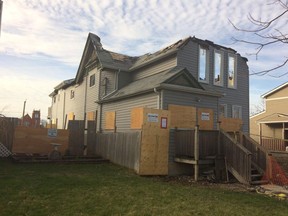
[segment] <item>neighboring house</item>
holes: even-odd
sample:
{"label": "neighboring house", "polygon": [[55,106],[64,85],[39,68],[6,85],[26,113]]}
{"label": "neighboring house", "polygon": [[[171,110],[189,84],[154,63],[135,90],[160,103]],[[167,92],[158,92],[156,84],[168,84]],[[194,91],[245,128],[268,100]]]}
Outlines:
{"label": "neighboring house", "polygon": [[[253,138],[260,143],[270,138],[288,139],[288,82],[287,82],[262,95],[265,103],[265,107],[264,111],[257,114],[251,117],[250,118],[250,133]],[[259,139],[261,135],[262,139]]]}
{"label": "neighboring house", "polygon": [[117,131],[130,130],[130,119],[131,109],[137,107],[143,107],[167,110],[169,105],[193,106],[199,108],[207,108],[212,110],[213,128],[215,128],[220,116],[243,119],[243,131],[249,132],[249,72],[247,64],[247,59],[243,57],[233,49],[214,44],[213,42],[192,37],[185,38],[163,49],[151,54],[147,54],[137,57],[133,57],[109,51],[103,48],[100,39],[97,35],[89,33],[77,73],[74,79],[67,80],[55,87],[53,92],[49,95],[52,99],[52,105],[49,109],[49,117],[58,128],[67,128],[69,120],[97,121],[97,131],[101,131],[107,128],[105,119],[108,113],[114,112]]}
{"label": "neighboring house", "polygon": [[33,110],[32,117],[32,119],[29,114],[26,114],[20,121],[22,122],[19,124],[27,127],[36,127],[36,128],[40,127],[40,120],[41,122],[40,114],[40,110]]}

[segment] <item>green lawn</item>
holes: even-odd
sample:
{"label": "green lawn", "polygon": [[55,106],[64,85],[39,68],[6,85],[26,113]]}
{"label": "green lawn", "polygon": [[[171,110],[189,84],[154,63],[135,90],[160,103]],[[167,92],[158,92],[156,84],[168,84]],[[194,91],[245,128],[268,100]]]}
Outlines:
{"label": "green lawn", "polygon": [[33,215],[37,216],[46,215],[70,215],[180,215],[262,215],[283,215],[288,216],[288,202],[279,200],[254,193],[244,192],[235,192],[223,189],[217,188],[206,187],[199,184],[185,185],[162,181],[161,178],[151,178],[138,176],[130,170],[111,164],[15,164],[0,160],[0,216],[29,215]]}

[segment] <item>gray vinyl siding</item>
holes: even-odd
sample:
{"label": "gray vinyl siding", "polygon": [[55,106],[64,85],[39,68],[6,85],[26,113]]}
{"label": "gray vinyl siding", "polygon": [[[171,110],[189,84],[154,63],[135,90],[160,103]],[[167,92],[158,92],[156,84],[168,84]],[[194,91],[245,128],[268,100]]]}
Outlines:
{"label": "gray vinyl siding", "polygon": [[132,82],[132,77],[130,73],[128,72],[123,72],[121,71],[118,76],[118,89],[120,89],[125,86],[131,82]]}
{"label": "gray vinyl siding", "polygon": [[[213,84],[214,70],[214,57],[215,47],[209,45],[209,62],[208,66],[209,70],[209,83],[205,84],[200,82],[203,87],[215,91],[223,93],[224,97],[219,99],[219,104],[227,104],[228,117],[232,117],[232,105],[238,105],[242,107],[243,132],[249,132],[249,70],[246,61],[238,54],[234,54],[237,60],[237,76],[236,78],[237,82],[236,89],[228,88],[227,76],[228,72],[228,53],[233,53],[233,51],[223,49],[219,49],[224,53],[223,74],[223,86],[217,86]],[[198,81],[199,51],[199,44],[195,42],[190,41],[183,49],[179,50],[177,57],[177,66],[186,67]]]}
{"label": "gray vinyl siding", "polygon": [[133,72],[133,81],[141,79],[158,73],[168,69],[171,68],[175,67],[177,63],[177,59],[175,55],[167,57],[166,58],[160,61],[149,65],[137,70]]}
{"label": "gray vinyl siding", "polygon": [[131,117],[131,112],[132,108],[139,107],[153,108],[157,109],[158,107],[158,94],[154,93],[143,95],[133,97],[119,101],[112,102],[105,104],[102,105],[101,127],[103,131],[105,128],[105,112],[109,112],[114,111],[116,112],[116,123],[117,131],[129,130],[130,129]]}
{"label": "gray vinyl siding", "polygon": [[[116,89],[116,80],[118,71],[114,71],[102,70],[100,74],[100,98],[101,98],[108,94],[112,92]],[[106,87],[105,86],[105,78],[106,80]],[[105,91],[105,87],[106,89]]]}
{"label": "gray vinyl siding", "polygon": [[187,106],[192,106],[198,108],[208,108],[213,109],[214,113],[214,126],[216,130],[217,115],[218,111],[217,106],[218,102],[218,98],[216,97],[202,95],[175,91],[166,90],[164,91],[163,92],[163,110],[167,110],[169,104]]}
{"label": "gray vinyl siding", "polygon": [[[100,73],[98,69],[96,68],[92,69],[94,70],[89,71],[88,76],[87,75],[88,80],[86,88],[87,88],[86,101],[86,108],[85,112],[90,112],[94,111],[94,113],[97,109],[97,103],[94,102],[97,101],[99,97],[99,85]],[[95,85],[90,87],[89,84],[89,77],[94,74],[95,74]]]}

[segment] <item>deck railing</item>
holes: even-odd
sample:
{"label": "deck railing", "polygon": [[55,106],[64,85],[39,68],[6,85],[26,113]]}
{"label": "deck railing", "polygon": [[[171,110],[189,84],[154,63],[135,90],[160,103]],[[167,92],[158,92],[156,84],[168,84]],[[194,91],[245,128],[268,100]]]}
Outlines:
{"label": "deck railing", "polygon": [[248,150],[252,153],[252,162],[254,166],[256,166],[263,174],[266,170],[268,165],[268,153],[267,149],[262,146],[260,146],[257,142],[247,135],[243,133],[239,133],[240,137],[240,143]]}
{"label": "deck railing", "polygon": [[[194,156],[195,142],[195,131],[197,130],[179,130],[179,129],[175,131],[175,156],[177,157],[181,156],[182,157],[189,157],[193,158]],[[219,131],[210,131],[200,130],[199,133],[199,156],[200,158],[204,158],[208,156],[214,156],[217,154],[218,132]]]}
{"label": "deck railing", "polygon": [[251,182],[251,159],[252,155],[250,151],[249,151],[241,145],[235,140],[234,140],[230,137],[228,133],[221,131],[220,134],[220,141],[221,151],[222,151],[227,163],[227,167],[228,169],[241,183],[248,184]]}

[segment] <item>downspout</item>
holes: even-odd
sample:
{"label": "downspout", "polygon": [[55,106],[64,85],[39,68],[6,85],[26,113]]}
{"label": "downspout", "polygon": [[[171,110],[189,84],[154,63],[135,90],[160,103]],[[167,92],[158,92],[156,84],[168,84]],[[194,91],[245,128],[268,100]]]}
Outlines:
{"label": "downspout", "polygon": [[84,118],[84,124],[87,124],[85,123],[86,121],[86,114],[87,100],[87,90],[88,78],[88,74],[86,68],[85,69],[86,78],[85,85],[85,89],[84,104],[84,114],[83,112],[84,116],[83,120]]}
{"label": "downspout", "polygon": [[161,109],[162,106],[161,101],[161,94],[162,90],[161,92],[157,91],[157,88],[152,89],[154,90],[154,93],[158,94],[157,107],[157,109]]}
{"label": "downspout", "polygon": [[[99,107],[97,107],[98,112],[97,119],[98,117],[97,122],[97,128],[100,133],[101,133],[102,129],[102,105],[101,103],[97,105],[99,105]],[[101,96],[101,88],[102,72],[102,68],[100,68],[99,71],[99,75],[98,90],[98,100],[100,100]]]}
{"label": "downspout", "polygon": [[62,128],[65,129],[65,113],[66,99],[66,92],[64,91],[63,107],[63,115],[62,120],[63,118],[62,124]]}

